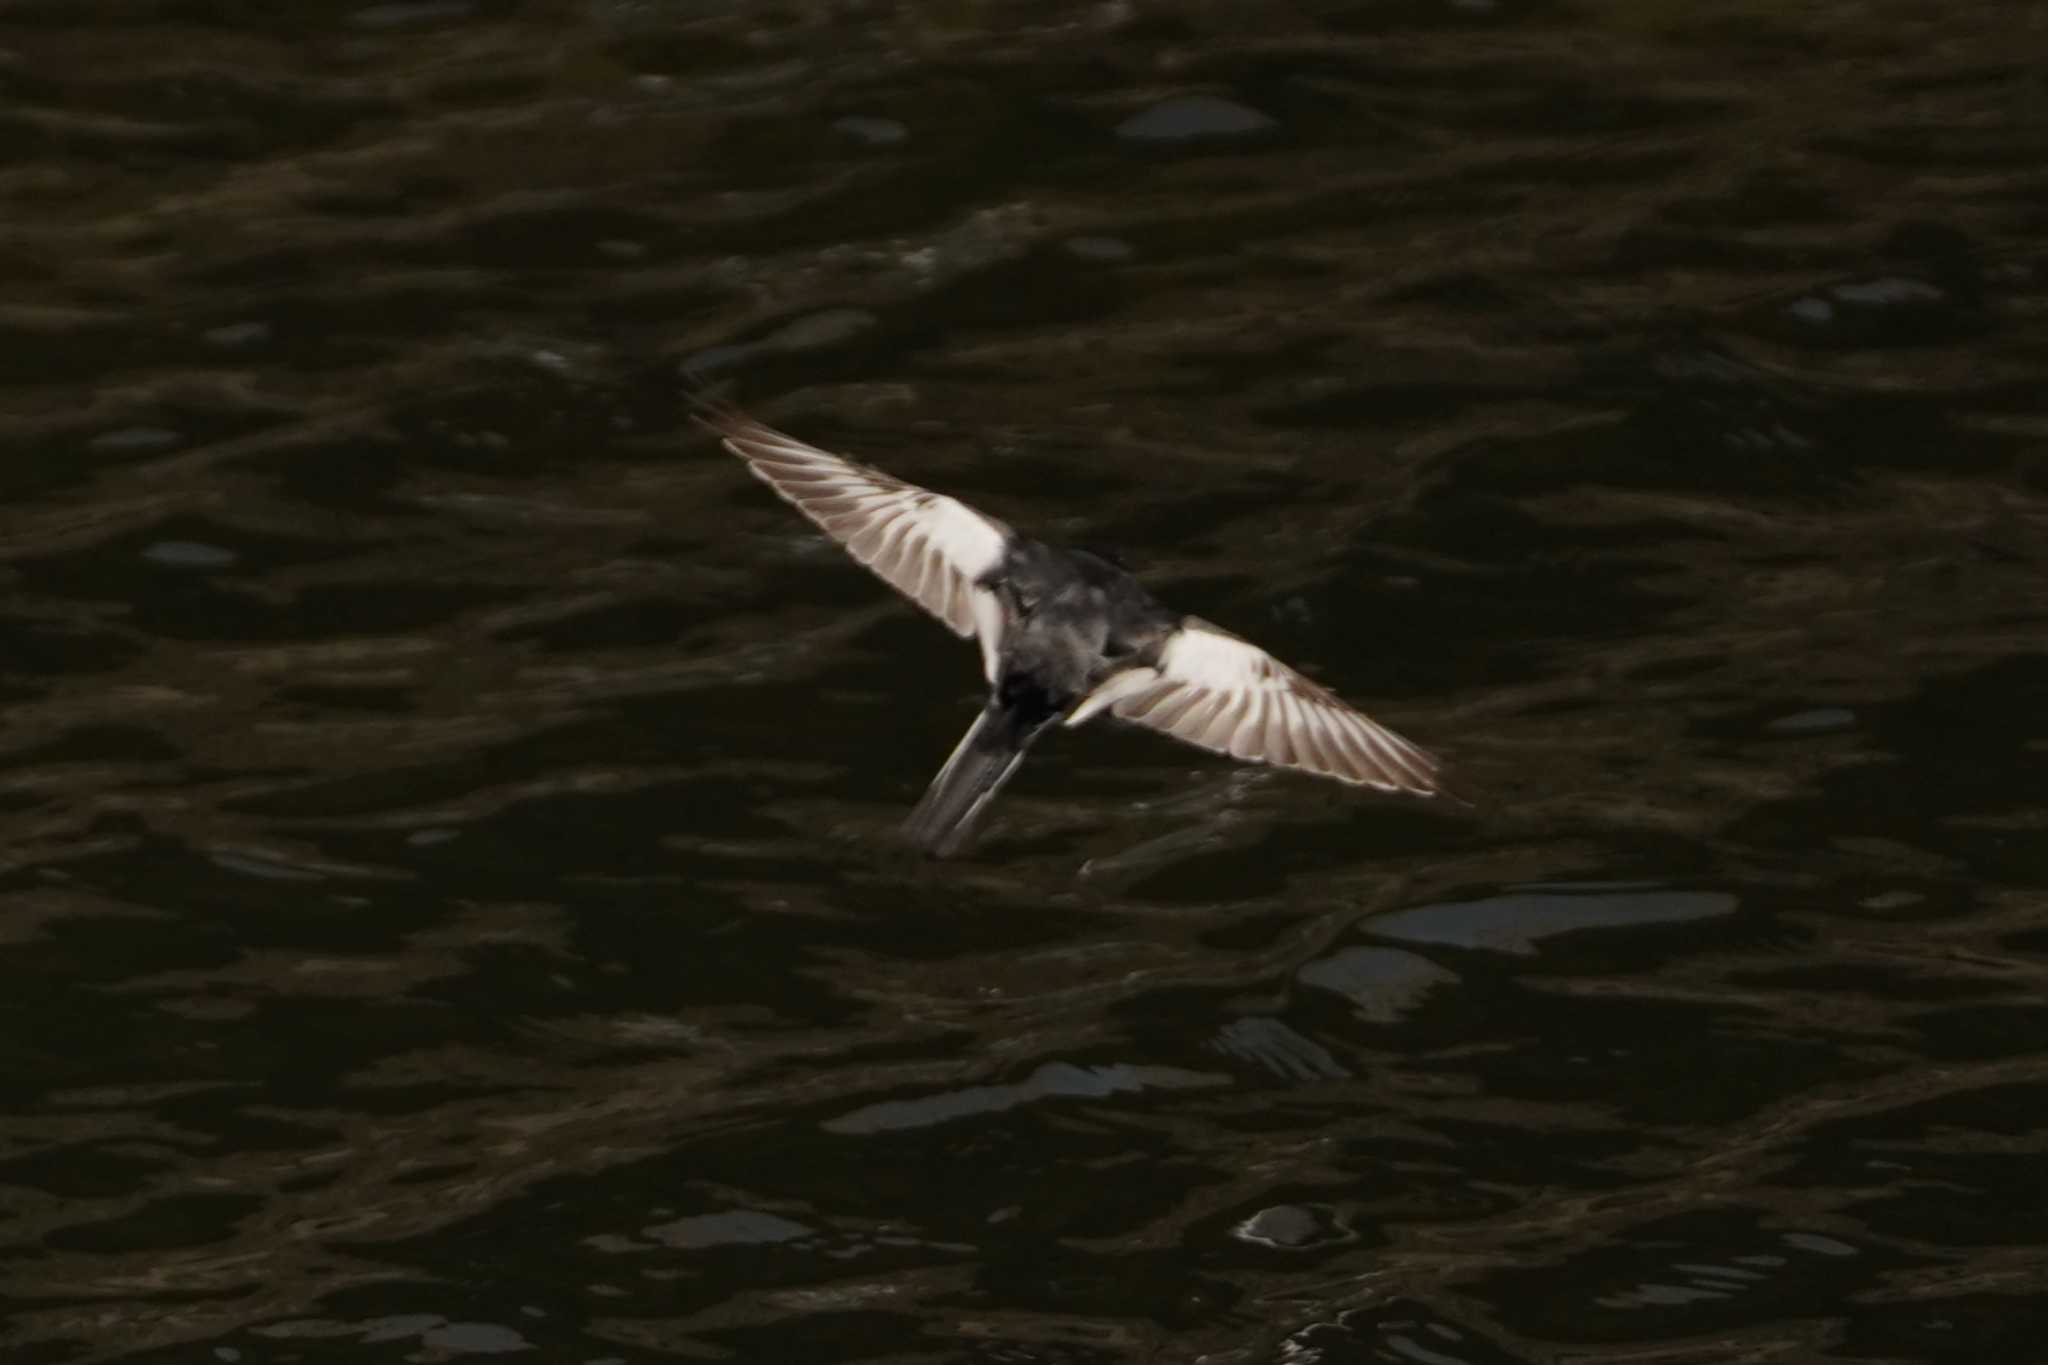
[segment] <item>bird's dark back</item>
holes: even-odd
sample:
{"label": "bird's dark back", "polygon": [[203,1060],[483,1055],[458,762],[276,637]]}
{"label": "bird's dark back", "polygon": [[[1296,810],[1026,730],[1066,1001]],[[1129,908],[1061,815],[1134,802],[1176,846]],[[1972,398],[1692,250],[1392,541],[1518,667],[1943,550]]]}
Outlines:
{"label": "bird's dark back", "polygon": [[1148,662],[1178,621],[1125,571],[1096,555],[1018,538],[1003,564],[1008,595],[1015,613],[1006,630],[1004,652],[1005,669],[1024,674],[1055,695],[1077,700],[1109,675],[1132,662]]}

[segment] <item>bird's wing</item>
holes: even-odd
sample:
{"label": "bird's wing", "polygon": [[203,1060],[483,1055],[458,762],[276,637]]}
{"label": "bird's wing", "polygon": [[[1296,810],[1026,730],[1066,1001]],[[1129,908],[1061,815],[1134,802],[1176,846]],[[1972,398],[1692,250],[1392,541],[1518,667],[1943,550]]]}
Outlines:
{"label": "bird's wing", "polygon": [[842,544],[856,559],[962,636],[979,636],[986,669],[992,677],[1003,617],[995,595],[978,581],[1000,564],[1011,532],[1003,523],[978,513],[959,501],[902,481],[873,468],[801,442],[725,405],[701,404],[696,419],[721,437],[726,448],[746,462],[752,473]]}
{"label": "bird's wing", "polygon": [[1438,793],[1438,759],[1362,714],[1257,647],[1192,616],[1166,641],[1155,668],[1130,670],[1105,682],[1095,695],[1104,703],[1092,707],[1085,701],[1077,714],[1092,714],[1106,706],[1118,717],[1242,760],[1289,767],[1351,783],[1427,796]]}

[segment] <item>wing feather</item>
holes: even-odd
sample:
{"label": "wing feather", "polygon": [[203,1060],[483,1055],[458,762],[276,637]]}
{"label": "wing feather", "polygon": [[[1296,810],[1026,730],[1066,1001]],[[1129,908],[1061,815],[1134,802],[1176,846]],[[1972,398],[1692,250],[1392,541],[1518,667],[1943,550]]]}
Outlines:
{"label": "wing feather", "polygon": [[1359,785],[1426,796],[1439,792],[1439,761],[1252,644],[1190,616],[1168,640],[1157,661],[1155,676],[1140,688],[1112,679],[1121,692],[1108,708],[1120,718],[1233,757],[1292,768]]}
{"label": "wing feather", "polygon": [[[1001,563],[1010,537],[1009,527],[959,502],[793,438],[725,405],[701,404],[697,420],[720,436],[727,449],[747,463],[750,471],[840,543],[859,561],[964,638],[1001,627],[1001,612],[976,611],[976,595],[988,592],[979,581]],[[983,640],[985,660],[999,654],[999,640]]]}

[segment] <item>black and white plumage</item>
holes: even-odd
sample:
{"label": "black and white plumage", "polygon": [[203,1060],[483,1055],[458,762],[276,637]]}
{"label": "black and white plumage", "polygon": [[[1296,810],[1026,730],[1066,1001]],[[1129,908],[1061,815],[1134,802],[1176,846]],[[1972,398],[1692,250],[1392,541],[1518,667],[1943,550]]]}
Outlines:
{"label": "black and white plumage", "polygon": [[1439,761],[1253,645],[1203,620],[1167,610],[1121,568],[1093,554],[1040,543],[961,503],[790,437],[728,406],[705,403],[697,416],[754,474],[843,545],[854,557],[962,636],[977,638],[990,691],[987,703],[909,818],[905,830],[917,845],[941,857],[957,852],[1034,741],[1057,721],[1071,728],[1104,712],[1237,759],[1286,767],[1352,784],[1427,797],[1439,793]]}

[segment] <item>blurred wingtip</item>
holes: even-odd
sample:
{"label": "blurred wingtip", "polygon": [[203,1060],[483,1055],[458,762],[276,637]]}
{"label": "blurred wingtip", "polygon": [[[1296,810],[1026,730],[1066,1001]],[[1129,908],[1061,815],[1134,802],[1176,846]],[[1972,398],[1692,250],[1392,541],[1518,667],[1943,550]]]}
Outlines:
{"label": "blurred wingtip", "polygon": [[1457,808],[1458,812],[1466,814],[1477,812],[1481,808],[1479,802],[1469,797],[1445,780],[1444,769],[1439,759],[1440,766],[1432,775],[1433,790],[1427,794],[1432,800],[1442,802],[1447,806]]}
{"label": "blurred wingtip", "polygon": [[684,396],[689,408],[689,418],[697,425],[722,437],[732,437],[758,424],[728,395],[725,384],[714,387],[692,387],[686,385]]}

